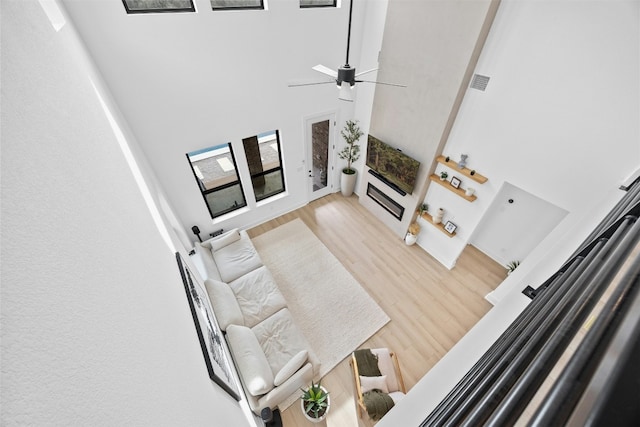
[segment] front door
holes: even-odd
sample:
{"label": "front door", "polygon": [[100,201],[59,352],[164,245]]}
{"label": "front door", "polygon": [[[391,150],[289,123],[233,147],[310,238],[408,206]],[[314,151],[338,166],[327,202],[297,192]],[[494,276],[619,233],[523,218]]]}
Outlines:
{"label": "front door", "polygon": [[306,120],[307,150],[307,173],[309,181],[309,202],[329,194],[333,192],[334,184],[334,145],[335,113],[314,117]]}

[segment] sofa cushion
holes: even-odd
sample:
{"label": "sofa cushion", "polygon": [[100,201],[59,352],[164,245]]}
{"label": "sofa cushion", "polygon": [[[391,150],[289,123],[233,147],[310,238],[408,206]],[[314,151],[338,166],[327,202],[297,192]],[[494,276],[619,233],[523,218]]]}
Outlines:
{"label": "sofa cushion", "polygon": [[241,309],[231,288],[226,283],[208,278],[205,282],[205,286],[211,302],[213,310],[220,327],[224,331],[232,324],[244,326],[244,319]]}
{"label": "sofa cushion", "polygon": [[286,302],[278,288],[271,274],[264,265],[254,270],[229,283],[229,286],[235,295],[236,300],[244,319],[244,325],[248,327],[252,327],[286,306]]}
{"label": "sofa cushion", "polygon": [[252,328],[253,331],[259,342],[274,375],[280,372],[287,363],[302,350],[307,350],[311,353],[310,348],[303,334],[294,322],[288,308],[284,308],[279,311]]}
{"label": "sofa cushion", "polygon": [[221,280],[228,283],[263,265],[261,260],[250,239],[246,233],[241,233],[241,238],[238,240],[212,252],[216,264],[220,273]]}
{"label": "sofa cushion", "polygon": [[233,229],[220,235],[207,240],[202,243],[202,245],[209,248],[210,250],[215,251],[220,249],[240,239],[240,234],[238,229]]}
{"label": "sofa cushion", "polygon": [[[209,278],[217,280],[221,280],[220,274],[214,260],[210,247],[205,246],[197,241],[194,246],[197,255],[194,258],[194,263],[196,263],[199,271],[203,277],[205,279]],[[195,261],[199,259],[199,263]]]}
{"label": "sofa cushion", "polygon": [[302,350],[297,354],[290,359],[280,370],[274,377],[274,384],[276,387],[284,383],[288,379],[306,363],[308,356],[308,350]]}
{"label": "sofa cushion", "polygon": [[268,362],[254,333],[247,327],[235,325],[230,325],[227,329],[227,339],[239,372],[247,391],[254,396],[258,396],[266,393],[273,389],[274,385],[274,377]]}

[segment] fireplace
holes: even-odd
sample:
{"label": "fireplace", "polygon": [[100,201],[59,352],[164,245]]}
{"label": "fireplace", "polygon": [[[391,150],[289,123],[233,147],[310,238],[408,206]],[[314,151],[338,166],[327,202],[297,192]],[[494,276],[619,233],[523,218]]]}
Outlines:
{"label": "fireplace", "polygon": [[367,191],[367,195],[397,219],[400,221],[402,219],[404,211],[404,207],[399,204],[389,197],[376,187],[370,183],[368,183]]}

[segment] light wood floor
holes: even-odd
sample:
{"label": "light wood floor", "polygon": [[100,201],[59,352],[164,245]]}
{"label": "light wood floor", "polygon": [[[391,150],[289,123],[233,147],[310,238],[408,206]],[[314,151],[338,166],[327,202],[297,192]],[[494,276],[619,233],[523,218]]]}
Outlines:
{"label": "light wood floor", "polygon": [[[249,230],[251,238],[299,217],[338,259],[388,315],[392,320],[367,341],[361,348],[387,347],[397,353],[407,389],[411,389],[415,384],[492,306],[483,298],[507,277],[505,269],[470,245],[466,248],[453,270],[448,270],[417,245],[408,246],[362,206],[355,195],[347,198],[337,193],[313,202],[302,208]],[[322,379],[322,384],[329,389],[332,401],[330,414],[322,425],[333,427],[372,426],[371,420],[358,420],[354,396],[354,386],[347,358]],[[282,413],[284,427],[312,425],[302,415],[299,404],[295,404]]]}

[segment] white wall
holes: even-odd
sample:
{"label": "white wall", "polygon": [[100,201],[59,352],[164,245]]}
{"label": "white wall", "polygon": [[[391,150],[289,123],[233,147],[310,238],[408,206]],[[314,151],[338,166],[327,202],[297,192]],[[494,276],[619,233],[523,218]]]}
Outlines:
{"label": "white wall", "polygon": [[[569,226],[576,223],[587,209],[611,192],[638,167],[640,161],[638,37],[638,3],[633,1],[503,1],[475,71],[491,78],[485,92],[468,89],[444,153],[457,161],[462,153],[469,154],[468,165],[490,179],[483,185],[473,183],[479,200],[469,203],[432,185],[425,200],[433,208],[444,207],[459,227],[455,239],[442,239],[434,228],[428,226],[418,243],[448,266],[453,266],[500,187],[506,181],[569,212],[564,221]],[[463,179],[463,187],[471,181]]]}
{"label": "white wall", "polygon": [[78,65],[77,52],[70,52],[70,29],[68,25],[56,34],[37,1],[2,1],[2,249],[1,319],[2,323],[2,425],[212,425],[248,425],[239,405],[209,380],[170,243],[163,240],[108,122],[86,69]]}
{"label": "white wall", "polygon": [[[305,149],[303,118],[328,111],[338,111],[338,128],[345,120],[354,117],[354,104],[338,100],[335,84],[290,88],[287,83],[303,81],[322,81],[324,76],[310,69],[319,62],[336,70],[345,60],[348,13],[348,1],[338,8],[300,9],[298,0],[279,0],[267,2],[268,11],[211,11],[208,0],[194,0],[198,13],[127,15],[121,2],[63,0],[144,152],[167,195],[167,200],[186,229],[197,224],[205,235],[218,228],[247,227],[303,205],[307,200],[307,168],[304,163]],[[249,209],[229,219],[212,222],[185,156],[186,152],[222,143],[232,142],[243,181],[250,182],[242,145],[242,138],[279,128],[286,177],[287,196],[259,207],[248,197]],[[369,9],[384,9],[385,1],[367,2],[355,1],[351,53],[352,62],[357,62],[363,42],[360,36]]]}
{"label": "white wall", "polygon": [[[636,170],[640,162],[639,125],[640,4],[634,1],[597,2],[553,1],[503,1],[478,66],[478,72],[493,77],[485,93],[468,91],[446,151],[457,157],[460,152],[469,153],[469,164],[490,178],[484,186],[477,186],[479,198],[470,214],[458,213],[461,226],[473,227],[482,209],[494,193],[499,182],[507,180],[570,211],[565,219],[527,258],[493,294],[495,306],[410,392],[407,397],[379,422],[378,427],[420,424],[530,301],[520,292],[527,284],[536,287],[553,274],[622,196],[618,185]],[[450,238],[449,250],[462,243]]]}

